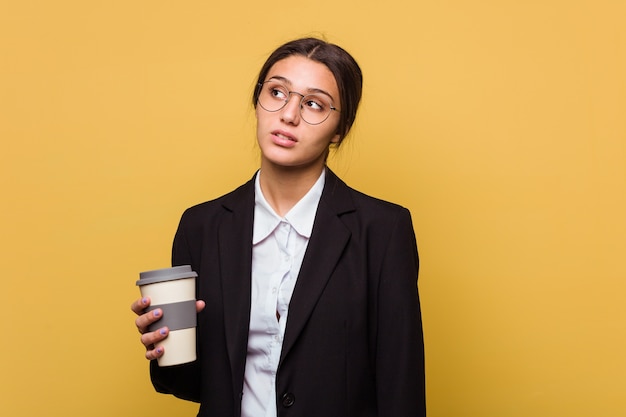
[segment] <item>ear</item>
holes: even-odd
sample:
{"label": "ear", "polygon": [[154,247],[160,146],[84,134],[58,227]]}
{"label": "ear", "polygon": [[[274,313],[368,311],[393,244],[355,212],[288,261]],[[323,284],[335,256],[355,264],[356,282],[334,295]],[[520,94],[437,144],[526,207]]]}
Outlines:
{"label": "ear", "polygon": [[338,144],[341,140],[341,137],[339,133],[337,133],[331,138],[330,143]]}

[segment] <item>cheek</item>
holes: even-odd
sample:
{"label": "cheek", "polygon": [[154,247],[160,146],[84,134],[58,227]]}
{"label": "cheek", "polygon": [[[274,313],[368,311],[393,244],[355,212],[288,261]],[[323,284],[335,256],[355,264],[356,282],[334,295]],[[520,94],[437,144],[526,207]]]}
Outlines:
{"label": "cheek", "polygon": [[339,136],[336,132],[336,129],[329,129],[324,132],[323,135],[320,135],[320,145],[327,146],[328,146],[333,143],[335,143],[339,141]]}
{"label": "cheek", "polygon": [[263,117],[257,106],[257,109],[255,109],[255,123],[257,135],[259,133],[262,128],[264,124],[264,120]]}
{"label": "cheek", "polygon": [[332,128],[329,133],[330,141],[330,143],[336,143],[341,142],[339,121],[337,121]]}

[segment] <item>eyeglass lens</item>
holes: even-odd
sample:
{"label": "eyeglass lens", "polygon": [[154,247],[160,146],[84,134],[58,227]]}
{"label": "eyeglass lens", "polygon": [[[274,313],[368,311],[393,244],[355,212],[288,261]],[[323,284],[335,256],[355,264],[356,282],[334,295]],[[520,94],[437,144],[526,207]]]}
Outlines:
{"label": "eyeglass lens", "polygon": [[264,83],[260,86],[261,90],[259,94],[258,101],[262,108],[270,112],[275,112],[281,110],[287,103],[292,95],[296,95],[295,99],[300,101],[300,113],[303,120],[310,124],[319,124],[325,121],[328,117],[333,109],[332,105],[328,97],[322,94],[311,94],[303,96],[299,93],[290,91],[285,85],[278,81],[270,80]]}

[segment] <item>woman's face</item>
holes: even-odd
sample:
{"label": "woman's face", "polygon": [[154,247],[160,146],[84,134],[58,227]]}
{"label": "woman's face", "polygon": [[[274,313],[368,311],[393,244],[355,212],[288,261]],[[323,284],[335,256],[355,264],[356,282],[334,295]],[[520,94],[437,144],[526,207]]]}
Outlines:
{"label": "woman's face", "polygon": [[[302,56],[294,55],[276,62],[270,69],[264,81],[276,82],[287,91],[292,92],[287,103],[281,110],[270,112],[257,103],[256,109],[257,125],[257,138],[262,154],[261,168],[271,165],[282,168],[301,169],[319,169],[324,165],[329,145],[340,141],[340,137],[338,133],[339,111],[331,111],[327,119],[321,123],[312,125],[302,119],[300,104],[303,95],[315,94],[323,98],[337,109],[341,109],[337,84],[333,75],[325,65]],[[284,97],[279,89],[274,95]]]}

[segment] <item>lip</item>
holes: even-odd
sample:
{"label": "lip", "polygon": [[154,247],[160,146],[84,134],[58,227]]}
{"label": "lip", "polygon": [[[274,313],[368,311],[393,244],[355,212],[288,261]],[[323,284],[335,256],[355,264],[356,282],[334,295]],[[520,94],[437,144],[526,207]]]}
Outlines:
{"label": "lip", "polygon": [[285,131],[281,130],[275,130],[271,132],[272,139],[274,143],[280,146],[287,147],[293,147],[298,141],[296,137]]}

